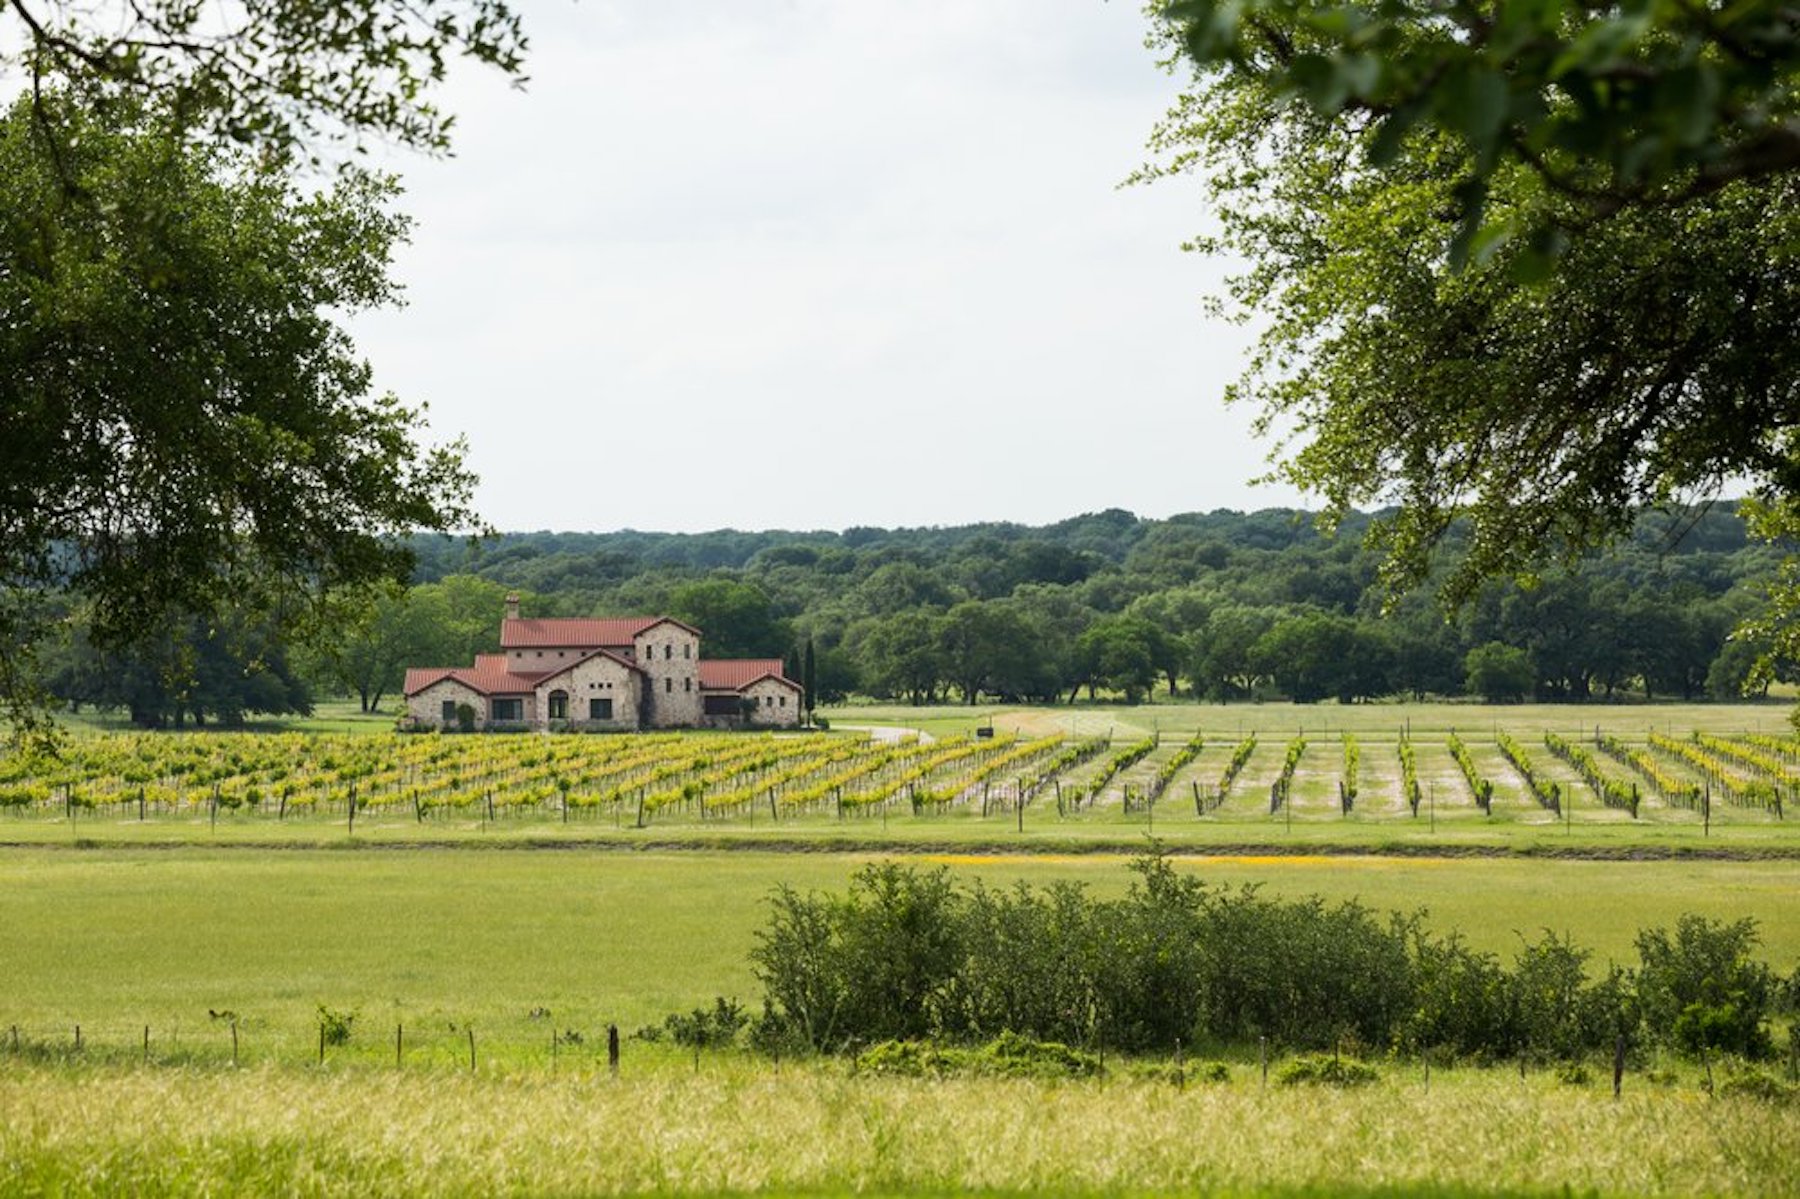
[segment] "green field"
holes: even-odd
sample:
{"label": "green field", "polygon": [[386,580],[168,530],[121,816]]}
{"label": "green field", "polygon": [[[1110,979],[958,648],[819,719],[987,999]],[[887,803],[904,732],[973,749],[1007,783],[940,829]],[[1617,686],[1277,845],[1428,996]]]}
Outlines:
{"label": "green field", "polygon": [[[208,1010],[235,1010],[260,1049],[306,1054],[317,1004],[360,1011],[374,1027],[474,1023],[485,1041],[536,1053],[551,1030],[528,1013],[547,1007],[558,1025],[589,1033],[612,1021],[628,1030],[720,994],[755,999],[747,955],[776,885],[839,890],[868,855],[815,853],[625,852],[447,849],[330,851],[45,849],[0,853],[0,889],[9,899],[0,944],[9,982],[0,1020],[50,1034],[82,1022],[88,1041],[136,1043],[146,1022],[156,1035],[222,1043]],[[1301,857],[1292,859],[1188,858],[1181,866],[1217,883],[1256,882],[1282,894],[1318,893],[1397,910],[1427,909],[1434,927],[1461,931],[1477,946],[1509,954],[1519,933],[1568,932],[1602,956],[1628,960],[1635,930],[1693,911],[1713,916],[1756,915],[1771,959],[1785,972],[1800,962],[1800,863],[1784,861],[1665,862]],[[923,858],[996,885],[1071,879],[1112,894],[1129,882],[1124,859],[1110,855],[993,858],[939,854]]]}
{"label": "green field", "polygon": [[[0,1191],[295,1190],[325,1192],[620,1190],[1233,1189],[1268,1193],[1343,1186],[1686,1193],[1792,1193],[1793,1113],[1780,1105],[1705,1097],[1694,1065],[1664,1061],[1662,1083],[1631,1079],[1625,1104],[1613,1105],[1600,1067],[1589,1084],[1563,1086],[1547,1071],[1440,1070],[1428,1092],[1416,1062],[1389,1060],[1377,1088],[1347,1094],[1263,1089],[1253,1061],[1236,1060],[1228,1083],[1175,1089],[1118,1066],[1104,1083],[856,1078],[837,1062],[776,1064],[715,1052],[696,1064],[670,1047],[626,1039],[621,1079],[606,1074],[601,1047],[606,1023],[632,1029],[721,993],[755,1001],[747,956],[773,886],[840,888],[866,855],[365,848],[353,851],[15,848],[0,854],[0,890],[9,900],[0,940],[7,981],[0,1030],[18,1026],[25,1051],[0,1057]],[[1413,909],[1501,954],[1544,927],[1567,932],[1605,958],[1629,959],[1634,930],[1690,912],[1760,917],[1769,958],[1786,971],[1800,958],[1800,868],[1791,863],[1304,858],[1183,860],[1202,877]],[[944,857],[947,868],[997,884],[1072,878],[1111,894],[1129,877],[1119,857]],[[357,1014],[353,1040],[316,1064],[318,1005]],[[239,1024],[239,1069],[232,1059],[228,1009]],[[467,1072],[468,1030],[478,1037],[478,1069]],[[394,1025],[404,1026],[403,1063],[394,1068]]]}
{"label": "green field", "polygon": [[[323,804],[287,821],[259,812],[66,810],[51,804],[0,815],[0,972],[0,1193],[399,1193],[987,1191],[1309,1193],[1800,1193],[1794,1103],[1709,1094],[1700,1064],[1654,1055],[1634,1063],[1622,1102],[1614,1103],[1604,1062],[1571,1084],[1549,1069],[1437,1069],[1428,1090],[1420,1061],[1375,1053],[1382,1081],[1359,1091],[1265,1088],[1252,1050],[1229,1059],[1227,1082],[1176,1086],[1141,1063],[1114,1062],[1105,1080],[901,1079],[858,1075],[841,1059],[774,1063],[736,1050],[689,1054],[630,1034],[723,994],[756,1009],[761,995],[748,958],[776,886],[841,890],[861,865],[894,854],[997,886],[1070,880],[1112,896],[1130,883],[1126,854],[1155,836],[1176,848],[1178,868],[1209,880],[1412,912],[1508,959],[1523,938],[1565,932],[1602,962],[1633,963],[1636,931],[1690,914],[1759,920],[1763,954],[1783,975],[1800,966],[1800,858],[1791,820],[1721,807],[1709,837],[1689,812],[1621,814],[1579,805],[1560,823],[1500,786],[1489,818],[1440,777],[1436,827],[1395,807],[1343,815],[1334,797],[1344,730],[1359,738],[1367,796],[1394,785],[1392,711],[1280,709],[1285,721],[1332,713],[1369,722],[1334,733],[1309,722],[1288,825],[1259,800],[1299,725],[1267,720],[1238,794],[1208,818],[1171,801],[1131,814],[1112,790],[1060,816],[1045,792],[1019,816],[963,802],[939,813],[802,811],[780,822],[671,813],[641,829],[621,805],[581,807],[570,820],[540,804],[497,816],[376,802],[355,821]],[[1155,707],[1153,728],[1114,726],[1114,747],[1159,730],[1164,741],[1117,784],[1142,780],[1193,734]],[[1621,709],[1727,734],[1754,729],[1753,709]],[[1408,708],[1422,773],[1452,771],[1436,709]],[[1095,734],[1117,713],[1087,710],[1061,731],[1042,712],[999,713],[1001,732]],[[1513,708],[1498,717],[1516,735],[1570,725],[1568,709]],[[350,1040],[318,1057],[319,1008],[355,1015]],[[1489,708],[1488,729],[1457,723],[1485,768],[1500,774]],[[1191,769],[1215,774],[1238,731],[1223,724]],[[606,1071],[607,1026],[625,1033],[621,1076]],[[1072,796],[1100,758],[1062,780]],[[541,739],[494,739],[521,752]],[[1785,731],[1767,708],[1763,732]]]}

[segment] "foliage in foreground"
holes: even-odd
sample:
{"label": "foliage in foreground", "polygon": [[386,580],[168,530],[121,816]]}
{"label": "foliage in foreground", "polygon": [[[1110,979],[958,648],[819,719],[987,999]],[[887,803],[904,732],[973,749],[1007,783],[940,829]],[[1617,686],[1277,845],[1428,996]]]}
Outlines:
{"label": "foliage in foreground", "polygon": [[91,112],[74,97],[47,92],[16,101],[0,119],[0,359],[7,381],[0,389],[0,641],[0,701],[10,717],[25,718],[36,679],[29,649],[52,623],[48,595],[62,589],[86,601],[86,626],[96,642],[121,646],[158,633],[175,614],[299,612],[325,590],[403,576],[412,557],[394,538],[417,529],[452,531],[476,524],[468,503],[473,482],[459,448],[426,445],[422,412],[372,390],[371,370],[356,355],[339,315],[389,305],[399,297],[388,271],[409,224],[390,209],[398,185],[367,172],[345,171],[326,188],[306,189],[236,150],[188,144],[167,115],[147,110]]}
{"label": "foliage in foreground", "polygon": [[778,890],[752,959],[765,990],[760,1036],[826,1051],[931,1039],[972,1044],[1011,1034],[1038,1041],[1139,1052],[1167,1052],[1187,1046],[1269,1044],[1300,1049],[1406,1046],[1489,1060],[1519,1056],[1569,1060],[1647,1041],[1690,1053],[1724,1051],[1756,1058],[1772,1050],[1767,1023],[1778,993],[1774,972],[1749,956],[1757,941],[1754,920],[1724,923],[1683,916],[1676,930],[1648,929],[1638,936],[1640,967],[1590,972],[1588,952],[1553,934],[1523,944],[1512,964],[1426,931],[1419,916],[1380,919],[1360,904],[1269,898],[1253,887],[1231,890],[1178,874],[1158,851],[1133,862],[1138,877],[1122,899],[1097,899],[1076,883],[999,891],[955,882],[948,872],[887,863],[863,867],[844,896]]}

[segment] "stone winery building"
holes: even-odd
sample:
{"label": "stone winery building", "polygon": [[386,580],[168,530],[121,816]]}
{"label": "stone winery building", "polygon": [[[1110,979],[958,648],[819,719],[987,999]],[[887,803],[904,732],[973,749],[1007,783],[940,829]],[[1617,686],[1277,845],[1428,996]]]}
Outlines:
{"label": "stone winery building", "polygon": [[521,619],[516,596],[508,596],[500,633],[500,653],[478,655],[472,668],[409,668],[404,685],[408,722],[413,728],[463,728],[467,708],[473,729],[631,730],[691,727],[795,726],[802,720],[802,687],[785,677],[780,659],[703,659],[700,631],[668,616],[597,619]]}

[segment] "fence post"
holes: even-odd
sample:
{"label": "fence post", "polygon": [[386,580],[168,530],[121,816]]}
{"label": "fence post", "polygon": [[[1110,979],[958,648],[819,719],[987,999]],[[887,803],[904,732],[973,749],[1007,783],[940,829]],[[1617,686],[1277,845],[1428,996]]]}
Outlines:
{"label": "fence post", "polygon": [[1622,1033],[1615,1037],[1613,1065],[1613,1095],[1616,1100],[1620,1097],[1625,1064],[1626,1039]]}
{"label": "fence post", "polygon": [[477,1066],[475,1035],[472,1026],[469,1026],[467,1030],[470,1070],[472,1074],[476,1072],[476,1064]]}
{"label": "fence post", "polygon": [[620,1063],[620,1039],[617,1024],[608,1024],[608,1061],[610,1074],[615,1078],[619,1075]]}

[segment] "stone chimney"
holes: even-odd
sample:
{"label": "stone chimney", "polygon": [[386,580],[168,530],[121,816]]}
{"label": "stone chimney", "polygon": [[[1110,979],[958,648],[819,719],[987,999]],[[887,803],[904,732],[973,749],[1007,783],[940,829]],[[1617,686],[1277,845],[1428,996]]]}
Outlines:
{"label": "stone chimney", "polygon": [[517,593],[508,593],[505,600],[505,619],[510,620],[520,620],[520,600]]}

